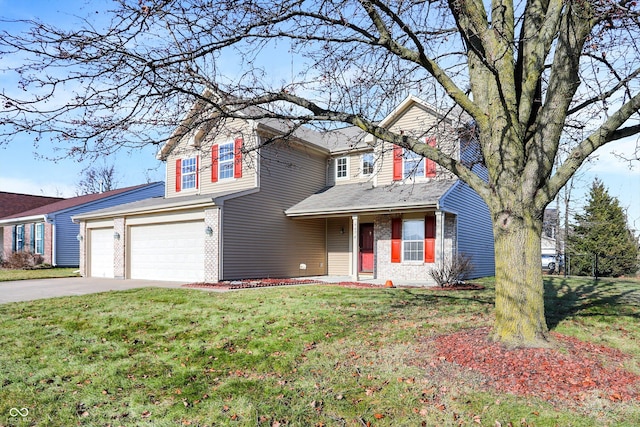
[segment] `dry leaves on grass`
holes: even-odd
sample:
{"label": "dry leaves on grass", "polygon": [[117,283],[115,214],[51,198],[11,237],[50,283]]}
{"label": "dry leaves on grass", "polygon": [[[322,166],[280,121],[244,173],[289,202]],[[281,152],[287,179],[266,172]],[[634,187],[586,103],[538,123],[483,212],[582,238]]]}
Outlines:
{"label": "dry leaves on grass", "polygon": [[556,333],[551,334],[558,344],[559,349],[507,349],[499,343],[488,341],[489,328],[480,328],[434,337],[437,363],[451,362],[479,373],[486,379],[486,383],[498,391],[519,395],[534,396],[549,400],[558,399],[577,402],[584,400],[588,394],[599,393],[602,397],[615,401],[640,400],[640,376],[627,371],[623,367],[623,362],[629,358],[618,350],[585,342]]}

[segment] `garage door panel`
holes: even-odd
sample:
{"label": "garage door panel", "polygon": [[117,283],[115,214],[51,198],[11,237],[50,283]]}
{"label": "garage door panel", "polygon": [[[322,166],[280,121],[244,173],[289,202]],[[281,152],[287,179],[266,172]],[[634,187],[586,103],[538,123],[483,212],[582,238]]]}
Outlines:
{"label": "garage door panel", "polygon": [[105,228],[103,229],[93,229],[89,231],[90,245],[90,251],[89,256],[90,260],[89,275],[92,277],[97,277],[114,278],[114,247],[113,228]]}
{"label": "garage door panel", "polygon": [[180,281],[204,281],[204,223],[200,221],[185,222],[131,226],[129,230],[130,244],[129,254],[130,266],[130,278],[137,279]]}

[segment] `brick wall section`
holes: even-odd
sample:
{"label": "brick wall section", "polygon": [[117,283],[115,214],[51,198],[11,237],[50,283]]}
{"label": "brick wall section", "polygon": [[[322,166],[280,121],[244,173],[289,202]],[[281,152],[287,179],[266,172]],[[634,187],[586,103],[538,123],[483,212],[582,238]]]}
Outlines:
{"label": "brick wall section", "polygon": [[114,218],[114,236],[118,233],[120,237],[119,239],[114,237],[114,278],[119,279],[124,279],[126,274],[125,267],[125,259],[127,235],[126,236],[125,218]]}
{"label": "brick wall section", "polygon": [[79,245],[79,264],[80,274],[83,278],[87,276],[87,267],[86,262],[87,264],[86,249],[86,237],[87,233],[86,230],[86,221],[81,221],[79,225],[79,234],[80,238]]}
{"label": "brick wall section", "polygon": [[[414,281],[424,283],[435,286],[436,284],[431,277],[429,273],[432,268],[434,268],[443,255],[440,252],[442,238],[440,224],[436,225],[437,234],[436,237],[436,263],[411,262],[391,263],[391,222],[392,216],[386,215],[382,215],[375,218],[374,223],[374,234],[376,239],[375,246],[375,264],[376,268],[375,277],[382,280],[391,279],[407,281],[409,282]],[[444,240],[444,249],[446,254],[452,254],[455,249],[455,216],[446,216],[445,223]],[[442,221],[444,215],[437,215],[437,221]]]}
{"label": "brick wall section", "polygon": [[205,210],[204,227],[210,227],[213,231],[211,236],[205,234],[204,253],[204,281],[210,283],[217,283],[220,279],[220,243],[221,235],[220,231],[221,217],[221,209],[217,208]]}
{"label": "brick wall section", "polygon": [[[53,225],[45,222],[44,231],[44,253],[42,255],[44,264],[53,264]],[[13,236],[13,226],[4,226],[3,229],[3,240],[0,244],[0,255],[5,258],[9,256],[12,252]],[[25,230],[24,239],[24,250],[28,252],[35,253],[35,249],[32,245],[31,236],[31,223],[28,223],[23,225]]]}

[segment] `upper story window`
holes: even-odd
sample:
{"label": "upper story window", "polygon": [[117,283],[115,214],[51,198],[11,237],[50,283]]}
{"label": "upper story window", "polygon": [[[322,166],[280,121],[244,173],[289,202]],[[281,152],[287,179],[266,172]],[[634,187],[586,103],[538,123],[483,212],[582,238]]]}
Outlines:
{"label": "upper story window", "polygon": [[[405,179],[428,178],[436,177],[436,163],[433,161],[400,146],[394,146],[393,151],[393,180],[397,181]],[[435,148],[436,140],[432,136],[425,139],[426,143]]]}
{"label": "upper story window", "polygon": [[243,139],[239,137],[233,140],[212,146],[212,155],[211,178],[211,182],[218,182],[219,179],[242,178],[242,155]]}
{"label": "upper story window", "polygon": [[363,176],[367,176],[373,174],[374,168],[374,154],[372,153],[364,153],[361,158],[362,159],[361,172]]}
{"label": "upper story window", "polygon": [[423,177],[425,172],[424,166],[425,164],[425,158],[409,150],[404,150],[403,159],[403,178],[407,179],[408,178],[413,179],[417,177]]}
{"label": "upper story window", "polygon": [[177,193],[183,190],[195,189],[198,188],[198,172],[199,156],[176,160],[176,170],[175,189]]}
{"label": "upper story window", "polygon": [[232,178],[234,175],[234,145],[233,141],[228,143],[222,144],[219,145],[219,154],[218,158],[219,166],[219,179]]}
{"label": "upper story window", "polygon": [[38,254],[44,254],[44,223],[39,223],[35,224],[35,253]]}
{"label": "upper story window", "polygon": [[197,161],[195,157],[190,158],[182,160],[181,171],[181,179],[182,189],[192,189],[196,188],[196,184],[197,180],[196,178],[197,172]]}
{"label": "upper story window", "polygon": [[348,177],[348,157],[344,156],[346,157],[341,157],[336,159],[336,179],[347,179]]}

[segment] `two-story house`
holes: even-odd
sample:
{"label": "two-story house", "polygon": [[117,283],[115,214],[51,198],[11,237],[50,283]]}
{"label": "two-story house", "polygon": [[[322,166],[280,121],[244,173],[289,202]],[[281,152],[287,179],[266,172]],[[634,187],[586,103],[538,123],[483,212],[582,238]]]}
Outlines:
{"label": "two-story house", "polygon": [[[402,281],[431,282],[429,271],[441,262],[463,252],[472,258],[475,276],[492,275],[494,270],[492,227],[487,207],[470,188],[433,162],[393,145],[379,143],[355,127],[319,132],[305,128],[291,128],[287,122],[273,119],[233,119],[219,125],[196,129],[183,135],[178,133],[159,151],[159,158],[166,162],[166,197],[138,202],[75,216],[80,223],[82,262],[80,267],[83,275],[125,278],[206,282],[249,278],[348,275],[355,279],[374,278]],[[435,108],[415,97],[409,97],[379,124],[387,128],[423,138],[425,143],[435,144],[461,158],[474,154],[468,142],[458,136],[458,124],[446,119]]]}

